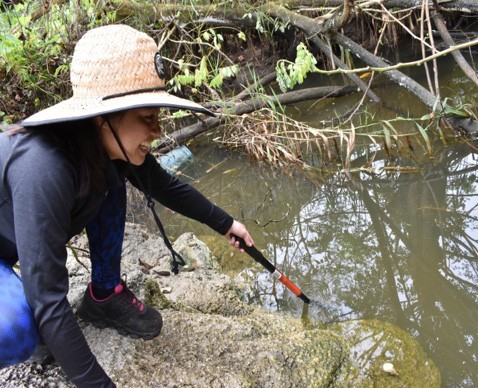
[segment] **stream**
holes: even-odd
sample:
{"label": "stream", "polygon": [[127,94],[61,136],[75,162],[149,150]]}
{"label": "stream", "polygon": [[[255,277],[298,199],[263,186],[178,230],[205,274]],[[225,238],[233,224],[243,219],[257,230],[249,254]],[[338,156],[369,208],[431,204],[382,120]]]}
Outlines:
{"label": "stream", "polygon": [[[336,173],[325,177],[319,173],[305,174],[301,171],[281,171],[236,152],[219,148],[212,140],[213,135],[206,135],[188,147],[194,156],[177,172],[210,199],[246,225],[253,236],[257,248],[311,298],[334,306],[336,320],[377,319],[392,323],[410,334],[440,369],[443,387],[472,387],[478,384],[478,144],[442,144],[438,138],[433,141],[433,154],[429,157],[402,155],[391,160],[380,154],[376,156],[370,170],[360,170],[360,150],[353,158],[351,174]],[[170,237],[174,239],[186,231],[191,231],[208,244],[228,274],[252,282],[252,290],[247,297],[250,303],[303,318],[303,303],[245,254],[234,253],[225,240],[206,227],[165,209],[161,209],[160,216]],[[335,115],[332,105],[340,112],[357,102],[358,96],[347,96],[333,102],[303,103],[287,109],[289,115],[319,127],[324,117]],[[443,76],[440,81],[444,95],[467,97],[466,101],[477,106],[476,86],[470,84],[448,57],[440,61]],[[420,105],[389,84],[376,93],[389,100],[410,99],[405,105],[411,116],[419,117],[427,112]],[[321,84],[334,82],[333,78],[316,77],[307,82]],[[320,313],[309,310],[307,320],[321,322]],[[137,219],[146,210],[143,204],[137,204],[134,213]],[[379,115],[390,118],[390,111],[371,107]],[[417,155],[424,154],[419,148]]]}

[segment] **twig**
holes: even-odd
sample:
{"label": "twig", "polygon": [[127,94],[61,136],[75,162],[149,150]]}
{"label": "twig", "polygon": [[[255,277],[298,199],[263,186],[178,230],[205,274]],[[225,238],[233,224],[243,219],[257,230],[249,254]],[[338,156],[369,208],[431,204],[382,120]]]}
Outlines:
{"label": "twig", "polygon": [[88,252],[80,248],[74,247],[71,244],[67,243],[66,245],[71,251],[77,263],[81,265],[83,267],[89,272],[89,271],[85,264],[80,260],[76,250],[81,250],[85,252]]}
{"label": "twig", "polygon": [[[422,58],[426,58],[426,52],[425,47],[423,42],[425,41],[425,11],[428,7],[428,0],[424,0],[422,4],[420,20],[421,20],[420,25],[420,37],[422,54]],[[430,73],[427,62],[424,62],[424,68],[428,85],[429,90],[434,96],[435,94],[433,89],[433,85],[431,79]],[[428,46],[431,48],[430,44]],[[432,52],[433,54],[433,49]]]}
{"label": "twig", "polygon": [[412,32],[405,24],[401,22],[401,20],[394,16],[392,12],[391,12],[382,4],[380,4],[381,7],[383,12],[388,16],[396,23],[400,25],[411,37],[419,41],[424,45],[430,48],[431,50],[431,47],[423,38],[419,37]]}
{"label": "twig", "polygon": [[426,62],[449,54],[457,50],[472,47],[478,44],[478,38],[468,42],[452,46],[447,49],[438,52],[425,58],[418,60],[410,62],[400,63],[394,65],[383,67],[379,67],[369,66],[347,70],[342,69],[330,70],[326,70],[316,69],[315,71],[319,73],[329,75],[333,74],[362,73],[371,71],[382,72],[408,67],[421,65]]}
{"label": "twig", "polygon": [[285,215],[281,219],[275,220],[270,220],[268,221],[264,224],[261,226],[264,228],[271,223],[280,222],[287,218],[290,212],[290,208],[288,205],[288,209]]}
{"label": "twig", "polygon": [[[428,29],[428,33],[430,41],[432,48],[432,53],[436,53],[437,52],[434,40],[433,27],[432,29],[431,20],[429,6],[429,0],[426,0],[427,5],[426,12],[426,18]],[[440,89],[439,84],[438,67],[436,59],[433,59],[433,69],[435,89],[435,95],[436,95],[439,100],[440,98]]]}
{"label": "twig", "polygon": [[[468,63],[462,54],[458,51],[454,51],[452,54],[456,62],[460,67],[468,78],[478,86],[478,77],[476,72]],[[446,27],[442,16],[439,12],[435,12],[432,17],[435,24],[437,28],[444,43],[449,47],[455,45],[455,43],[453,39],[449,33]],[[437,0],[433,0],[436,10],[438,7]]]}

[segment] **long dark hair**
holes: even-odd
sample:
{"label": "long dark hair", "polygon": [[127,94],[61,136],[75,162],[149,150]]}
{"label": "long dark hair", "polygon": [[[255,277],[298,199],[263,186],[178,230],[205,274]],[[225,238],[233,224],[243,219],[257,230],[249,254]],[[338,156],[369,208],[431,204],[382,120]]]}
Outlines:
{"label": "long dark hair", "polygon": [[107,155],[102,143],[99,131],[96,127],[91,119],[67,122],[50,124],[33,127],[16,127],[8,132],[12,135],[19,132],[25,132],[33,134],[41,134],[51,145],[64,151],[65,155],[72,163],[76,170],[79,182],[77,198],[81,198],[85,197],[92,192],[103,192],[106,188],[106,167]]}

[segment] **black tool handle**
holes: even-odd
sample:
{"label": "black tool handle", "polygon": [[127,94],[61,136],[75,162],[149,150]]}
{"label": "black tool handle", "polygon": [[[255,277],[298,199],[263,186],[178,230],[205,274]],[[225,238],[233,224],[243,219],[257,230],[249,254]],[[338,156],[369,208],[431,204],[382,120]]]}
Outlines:
{"label": "black tool handle", "polygon": [[268,260],[267,260],[261,252],[254,246],[247,246],[245,242],[242,238],[239,237],[234,235],[234,237],[239,243],[239,247],[242,249],[250,256],[256,261],[262,265],[265,268],[272,274],[276,271],[276,267]]}
{"label": "black tool handle", "polygon": [[291,281],[281,272],[268,260],[264,256],[254,245],[250,247],[246,245],[245,241],[241,238],[235,235],[232,236],[239,242],[239,247],[242,249],[256,261],[262,265],[265,268],[276,278],[282,283],[292,292],[298,297],[306,303],[310,303],[310,299]]}

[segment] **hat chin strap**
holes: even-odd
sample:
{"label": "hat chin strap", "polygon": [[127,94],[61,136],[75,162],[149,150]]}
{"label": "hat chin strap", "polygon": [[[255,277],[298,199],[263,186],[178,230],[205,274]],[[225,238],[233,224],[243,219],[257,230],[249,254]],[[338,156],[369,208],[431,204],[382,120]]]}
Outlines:
{"label": "hat chin strap", "polygon": [[153,217],[163,238],[165,244],[169,251],[171,252],[173,260],[172,263],[172,272],[177,275],[179,272],[179,265],[184,266],[185,262],[181,255],[175,251],[172,245],[167,236],[163,226],[155,210],[154,206],[154,202],[150,194],[150,186],[148,192],[145,188],[138,176],[124,148],[118,135],[114,129],[110,121],[107,116],[101,116],[107,124],[121,151],[126,161],[131,172],[134,176],[141,190],[145,196],[147,203],[147,205],[150,209],[153,215]]}

